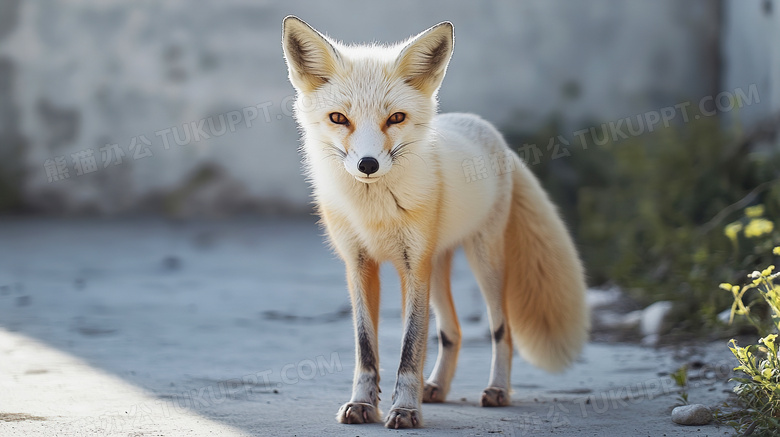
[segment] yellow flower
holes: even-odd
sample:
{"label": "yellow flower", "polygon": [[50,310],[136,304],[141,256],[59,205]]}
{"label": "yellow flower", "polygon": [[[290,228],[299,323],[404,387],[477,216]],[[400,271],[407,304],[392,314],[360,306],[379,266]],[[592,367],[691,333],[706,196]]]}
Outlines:
{"label": "yellow flower", "polygon": [[732,289],[732,285],[728,283],[721,283],[720,285],[719,283],[719,288],[723,289],[724,290],[729,291]]}
{"label": "yellow flower", "polygon": [[770,302],[776,302],[780,303],[780,285],[773,285],[772,289],[767,290],[766,295],[766,299]]}
{"label": "yellow flower", "polygon": [[771,275],[775,267],[772,265],[769,266],[769,267],[765,269],[761,272],[761,276],[766,277]]}
{"label": "yellow flower", "polygon": [[735,241],[737,237],[737,235],[743,228],[742,224],[738,222],[733,222],[725,227],[724,233],[730,240]]}
{"label": "yellow flower", "polygon": [[773,249],[773,254],[776,255],[780,256],[780,246],[778,246]]}
{"label": "yellow flower", "polygon": [[759,204],[757,205],[745,208],[745,213],[746,217],[753,218],[764,216],[763,215],[765,211],[765,208],[763,204]]}
{"label": "yellow flower", "polygon": [[770,350],[775,351],[775,342],[777,338],[777,334],[771,334],[766,336],[766,337],[759,340],[759,343],[762,343],[766,345]]}
{"label": "yellow flower", "polygon": [[749,224],[745,228],[744,235],[749,238],[759,237],[772,232],[774,228],[774,223],[766,219],[760,218],[752,219]]}

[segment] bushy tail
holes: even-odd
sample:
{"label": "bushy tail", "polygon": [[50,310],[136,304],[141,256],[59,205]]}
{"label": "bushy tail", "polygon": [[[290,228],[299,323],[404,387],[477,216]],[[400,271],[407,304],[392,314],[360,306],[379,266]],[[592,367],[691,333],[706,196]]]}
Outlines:
{"label": "bushy tail", "polygon": [[513,174],[513,191],[510,217],[505,234],[506,259],[505,278],[505,293],[506,313],[513,342],[524,359],[536,366],[552,372],[562,371],[576,359],[588,337],[590,325],[590,315],[585,300],[586,288],[583,269],[572,240],[556,209],[534,176],[518,159],[518,168]]}

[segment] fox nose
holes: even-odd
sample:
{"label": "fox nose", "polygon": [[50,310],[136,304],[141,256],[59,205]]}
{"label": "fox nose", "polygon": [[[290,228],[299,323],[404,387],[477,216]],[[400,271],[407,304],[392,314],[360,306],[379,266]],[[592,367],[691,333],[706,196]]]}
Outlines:
{"label": "fox nose", "polygon": [[364,157],[359,160],[358,164],[358,168],[360,172],[367,174],[365,175],[370,175],[377,172],[379,168],[379,163],[375,158],[371,157]]}

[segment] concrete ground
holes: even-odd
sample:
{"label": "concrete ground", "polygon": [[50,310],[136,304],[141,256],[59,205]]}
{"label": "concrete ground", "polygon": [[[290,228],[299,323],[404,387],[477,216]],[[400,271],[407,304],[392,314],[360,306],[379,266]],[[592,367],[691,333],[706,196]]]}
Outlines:
{"label": "concrete ground", "polygon": [[[0,220],[0,435],[100,435],[151,436],[236,435],[367,436],[395,434],[442,436],[462,435],[659,436],[731,434],[731,428],[718,426],[684,427],[671,423],[670,412],[680,393],[668,375],[684,363],[691,363],[689,401],[716,407],[726,400],[731,387],[727,380],[734,364],[724,342],[700,348],[653,349],[624,344],[590,343],[574,367],[559,375],[546,374],[516,358],[513,367],[513,406],[492,410],[476,406],[489,373],[490,345],[483,303],[462,255],[457,255],[453,275],[455,300],[465,335],[457,373],[448,403],[423,406],[424,429],[390,431],[379,425],[340,425],[334,420],[338,407],[349,399],[354,361],[352,325],[341,262],[328,251],[313,220],[239,220],[191,223],[145,219],[118,221],[32,219]],[[398,282],[392,270],[384,269],[380,335],[382,409],[387,411],[399,355],[401,326]],[[429,351],[432,359],[436,343],[432,336]]]}

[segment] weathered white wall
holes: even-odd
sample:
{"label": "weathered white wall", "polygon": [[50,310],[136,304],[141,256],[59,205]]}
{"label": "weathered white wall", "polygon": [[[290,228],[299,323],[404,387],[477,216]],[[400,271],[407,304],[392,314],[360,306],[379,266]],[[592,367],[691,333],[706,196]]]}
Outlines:
{"label": "weathered white wall", "polygon": [[728,114],[736,120],[748,131],[757,124],[780,115],[780,0],[724,0],[724,21],[722,37],[723,71],[723,89],[730,90],[752,84],[757,85],[759,102]]}
{"label": "weathered white wall", "polygon": [[[300,173],[296,126],[286,109],[293,91],[287,80],[279,41],[281,19],[292,12],[337,38],[348,41],[398,41],[444,19],[455,22],[456,52],[440,95],[443,110],[475,111],[503,127],[535,129],[557,113],[566,126],[576,127],[588,120],[613,120],[705,95],[717,88],[712,56],[718,29],[715,1],[654,1],[594,0],[583,2],[538,0],[466,2],[404,0],[366,4],[343,0],[286,3],[252,0],[178,0],[172,1],[76,0],[28,1],[4,0],[0,15],[0,68],[4,59],[10,67],[0,72],[8,81],[6,110],[19,120],[11,126],[23,141],[23,188],[26,202],[42,210],[117,212],[163,207],[183,213],[229,211],[257,204],[269,209],[307,209],[308,190]],[[225,119],[246,107],[234,132],[181,145],[173,143],[171,127],[182,137],[184,126],[211,116]],[[98,170],[79,176],[72,155],[92,150]],[[121,164],[111,161],[105,169],[101,148],[114,143],[126,153]],[[44,163],[56,164],[57,157],[69,167],[69,178],[51,181]],[[218,175],[193,180],[193,171],[210,164]],[[134,140],[141,157],[145,138],[153,155],[135,159],[130,147]],[[244,116],[254,111],[258,114],[248,128]],[[171,143],[166,151],[163,138]]]}
{"label": "weathered white wall", "polygon": [[[770,56],[772,60],[771,69],[772,78],[771,80],[772,110],[774,114],[780,113],[780,1],[773,0],[774,10],[773,21],[774,19],[773,31],[769,35],[770,41],[774,42],[770,51]],[[780,138],[778,138],[778,146],[780,146]]]}

